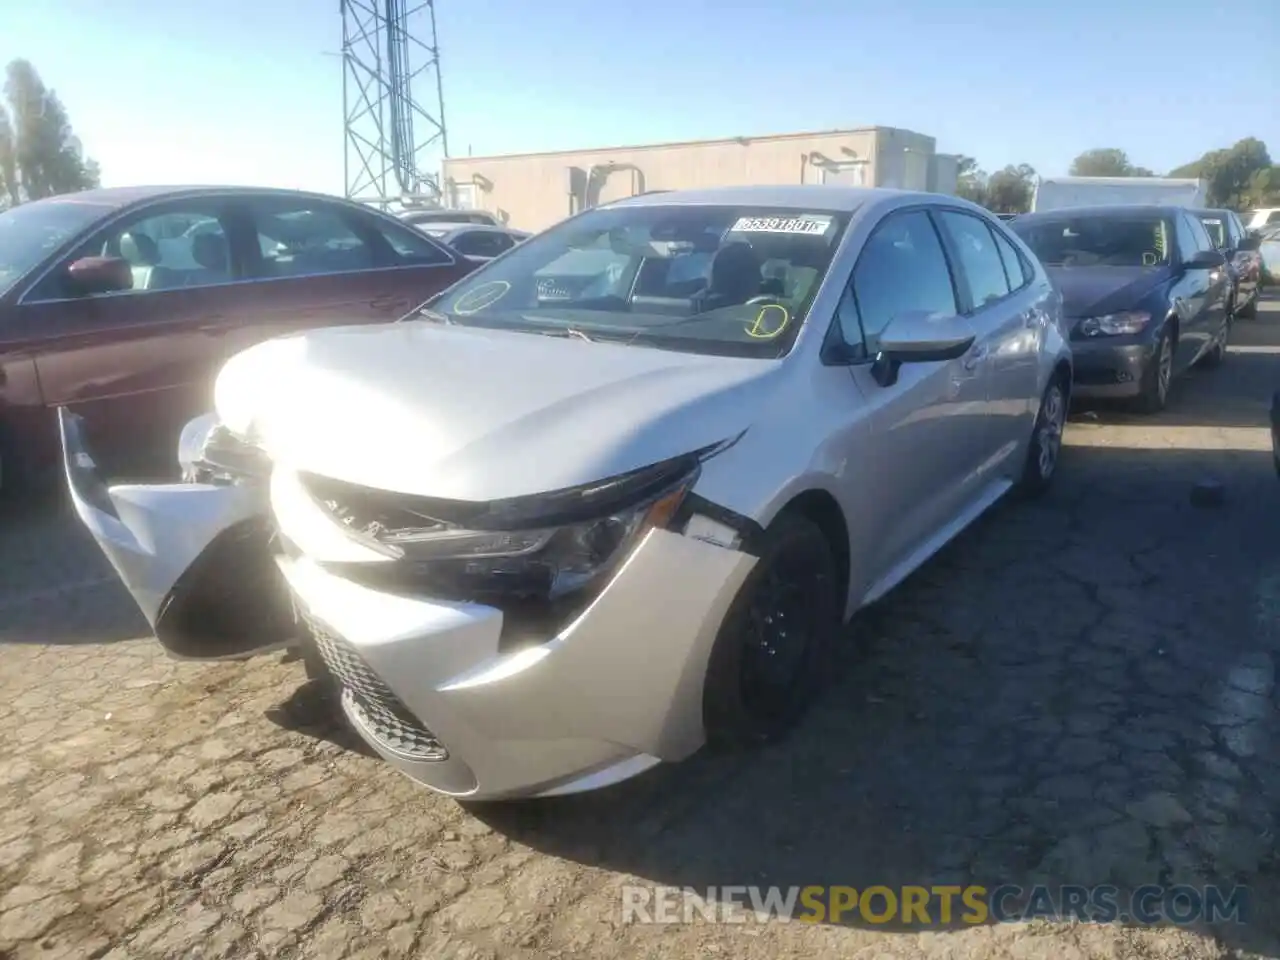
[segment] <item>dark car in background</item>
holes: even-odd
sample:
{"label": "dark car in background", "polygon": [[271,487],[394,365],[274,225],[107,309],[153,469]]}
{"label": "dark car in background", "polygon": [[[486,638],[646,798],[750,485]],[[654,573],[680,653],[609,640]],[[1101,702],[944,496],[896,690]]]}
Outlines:
{"label": "dark car in background", "polygon": [[26,203],[0,213],[0,487],[35,476],[59,457],[54,408],[65,405],[79,412],[107,458],[165,444],[170,451],[184,422],[210,408],[213,377],[226,359],[255,342],[302,328],[395,320],[473,269],[474,265],[398,219],[362,205],[323,195],[254,188],[106,188]]}
{"label": "dark car in background", "polygon": [[1234,211],[1223,209],[1200,209],[1191,211],[1203,224],[1215,245],[1226,256],[1228,269],[1233,285],[1231,303],[1232,313],[1235,318],[1251,319],[1256,317],[1261,285],[1262,259],[1259,251],[1261,244],[1260,238],[1249,235],[1239,217]]}
{"label": "dark car in background", "polygon": [[1181,207],[1119,205],[1075,208],[1019,216],[1008,224],[1035,252],[1061,293],[1075,364],[1073,394],[1079,398],[1127,398],[1149,413],[1165,408],[1173,378],[1199,362],[1212,367],[1223,360],[1230,328],[1231,281],[1224,255],[1214,245],[1200,220]]}

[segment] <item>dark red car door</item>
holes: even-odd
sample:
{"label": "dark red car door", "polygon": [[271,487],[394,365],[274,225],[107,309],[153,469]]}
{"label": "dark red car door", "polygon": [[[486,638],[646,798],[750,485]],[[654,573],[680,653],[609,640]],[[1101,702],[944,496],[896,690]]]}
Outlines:
{"label": "dark red car door", "polygon": [[[224,355],[223,335],[245,317],[248,300],[239,263],[231,256],[229,205],[224,198],[205,196],[147,204],[111,221],[59,262],[19,299],[9,315],[9,325],[33,360],[45,408],[65,405],[83,416],[90,441],[105,452],[173,443],[184,420],[210,408],[212,378]],[[70,280],[67,267],[83,256],[112,256],[128,260],[134,283],[131,289],[82,295]]]}
{"label": "dark red car door", "polygon": [[228,333],[225,344],[229,355],[254,343],[292,331],[325,326],[394,321],[474,268],[415,230],[352,203],[311,196],[288,196],[265,193],[244,199],[247,221],[255,236],[247,251],[247,269],[255,281],[256,305],[252,317]]}

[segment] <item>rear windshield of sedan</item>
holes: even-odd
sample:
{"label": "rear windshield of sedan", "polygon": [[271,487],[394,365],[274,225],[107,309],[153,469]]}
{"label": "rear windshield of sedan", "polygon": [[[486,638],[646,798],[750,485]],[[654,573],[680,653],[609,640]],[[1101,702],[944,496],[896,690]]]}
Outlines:
{"label": "rear windshield of sedan", "polygon": [[783,356],[791,347],[848,222],[849,213],[817,209],[783,209],[746,206],[670,204],[598,208],[529,239],[427,305],[455,322],[570,335],[694,352],[762,358]]}
{"label": "rear windshield of sedan", "polygon": [[60,200],[17,205],[0,214],[0,295],[4,294],[26,274],[56,250],[106,214],[111,209],[102,205],[71,200]]}
{"label": "rear windshield of sedan", "polygon": [[1169,264],[1172,246],[1170,225],[1161,214],[1127,213],[1123,215],[1070,215],[1035,217],[1020,217],[1008,223],[1009,227],[1023,239],[1045,265],[1074,266],[1156,267]]}

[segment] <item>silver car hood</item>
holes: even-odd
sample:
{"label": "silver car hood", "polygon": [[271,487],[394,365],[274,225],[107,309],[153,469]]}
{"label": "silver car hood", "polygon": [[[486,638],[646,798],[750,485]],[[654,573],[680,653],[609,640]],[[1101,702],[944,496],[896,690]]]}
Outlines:
{"label": "silver car hood", "polygon": [[641,347],[414,321],[392,324],[315,330],[262,343],[231,358],[218,377],[215,392],[218,415],[233,431],[256,437],[275,461],[285,466],[375,488],[454,499],[479,501],[538,493],[590,483],[734,437],[747,428],[782,371],[778,361],[714,357]]}

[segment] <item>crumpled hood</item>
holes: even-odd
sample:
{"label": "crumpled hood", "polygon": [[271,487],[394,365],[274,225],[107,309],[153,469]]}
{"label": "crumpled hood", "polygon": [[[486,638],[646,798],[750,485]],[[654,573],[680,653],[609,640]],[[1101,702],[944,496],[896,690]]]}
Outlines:
{"label": "crumpled hood", "polygon": [[539,493],[593,482],[734,437],[749,425],[783,369],[778,361],[725,358],[529,334],[411,321],[393,324],[315,330],[262,343],[232,357],[219,375],[215,391],[218,414],[233,431],[257,438],[278,463],[356,484],[419,495],[478,501]]}
{"label": "crumpled hood", "polygon": [[1172,278],[1172,268],[1093,266],[1047,266],[1046,271],[1063,296],[1063,311],[1065,316],[1075,318],[1095,316],[1137,308],[1142,300],[1154,289]]}

